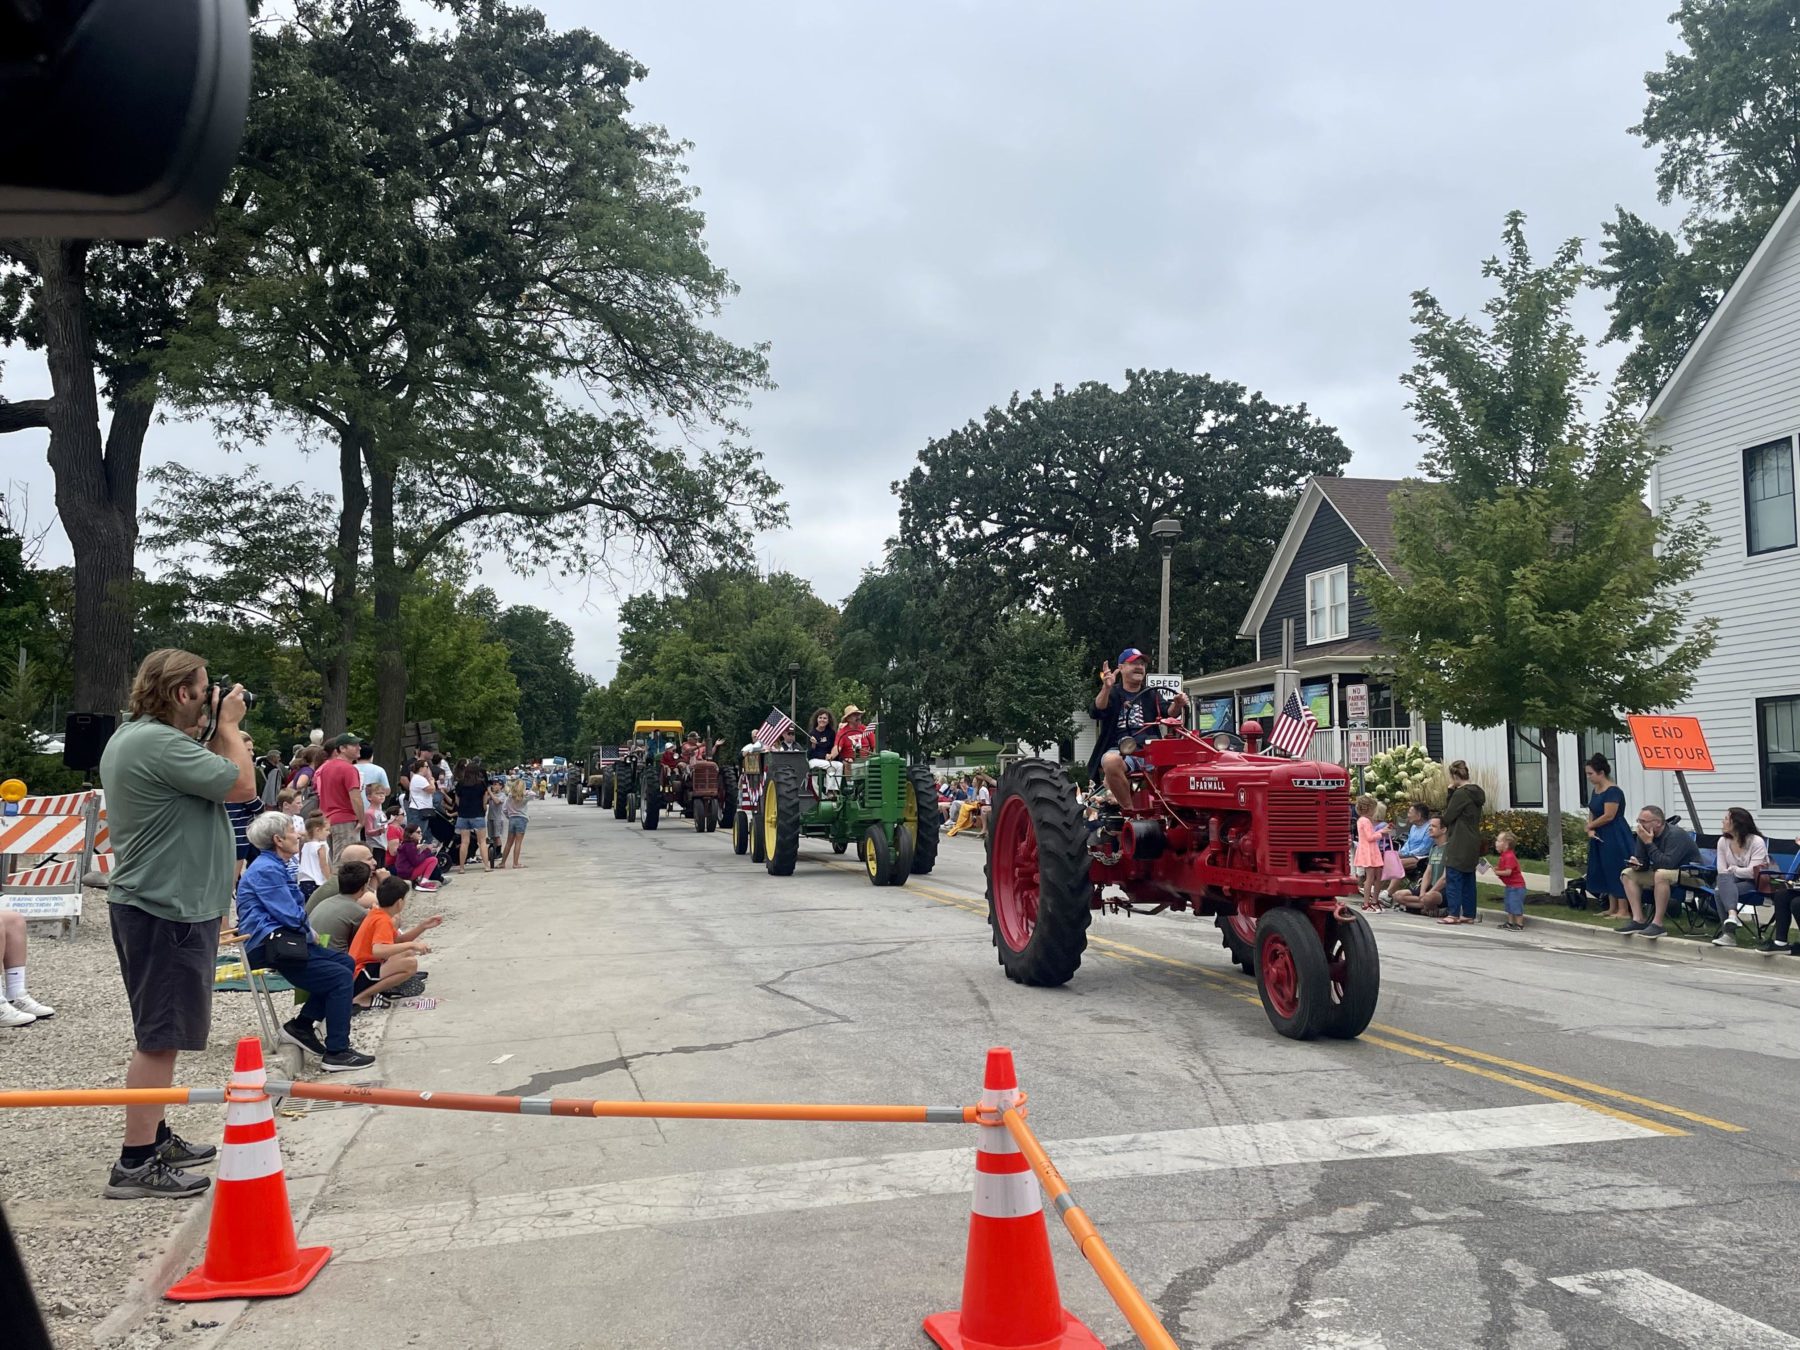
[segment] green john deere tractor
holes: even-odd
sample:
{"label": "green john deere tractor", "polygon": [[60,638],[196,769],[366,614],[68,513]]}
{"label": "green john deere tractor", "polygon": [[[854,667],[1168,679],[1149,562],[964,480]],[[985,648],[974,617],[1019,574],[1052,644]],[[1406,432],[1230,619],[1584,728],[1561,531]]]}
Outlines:
{"label": "green john deere tractor", "polygon": [[827,840],[835,854],[843,854],[853,845],[872,885],[903,885],[911,875],[930,873],[937,858],[940,820],[935,781],[927,766],[908,766],[897,753],[883,752],[845,766],[841,783],[826,771],[810,768],[805,753],[752,751],[745,754],[743,798],[734,829],[734,850],[764,864],[770,875],[783,876],[793,873],[802,837]]}

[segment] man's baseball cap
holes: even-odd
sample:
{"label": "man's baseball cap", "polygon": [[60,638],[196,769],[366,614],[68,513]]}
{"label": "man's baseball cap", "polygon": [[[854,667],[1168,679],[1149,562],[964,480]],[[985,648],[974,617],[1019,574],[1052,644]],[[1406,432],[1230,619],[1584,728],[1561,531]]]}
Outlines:
{"label": "man's baseball cap", "polygon": [[363,737],[355,733],[345,733],[329,741],[330,748],[340,748],[353,745],[360,747],[363,742]]}
{"label": "man's baseball cap", "polygon": [[1141,650],[1134,647],[1128,647],[1122,651],[1114,665],[1122,666],[1131,662],[1147,662],[1147,658]]}

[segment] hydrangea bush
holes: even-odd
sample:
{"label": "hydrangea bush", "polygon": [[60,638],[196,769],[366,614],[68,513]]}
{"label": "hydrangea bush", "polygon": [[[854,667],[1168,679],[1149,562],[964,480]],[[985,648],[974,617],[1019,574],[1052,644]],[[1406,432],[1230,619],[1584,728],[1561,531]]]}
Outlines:
{"label": "hydrangea bush", "polygon": [[1444,805],[1448,789],[1447,773],[1442,765],[1431,759],[1424,747],[1416,744],[1399,746],[1375,756],[1364,770],[1363,790],[1374,796],[1386,809],[1398,803],[1418,801],[1435,808]]}

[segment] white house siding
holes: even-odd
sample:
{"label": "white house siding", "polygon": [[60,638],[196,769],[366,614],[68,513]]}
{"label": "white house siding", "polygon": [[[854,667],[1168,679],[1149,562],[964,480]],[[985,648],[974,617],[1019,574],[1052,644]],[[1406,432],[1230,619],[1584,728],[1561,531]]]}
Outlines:
{"label": "white house siding", "polygon": [[[1800,432],[1800,232],[1791,209],[1760,268],[1749,276],[1719,329],[1704,338],[1685,377],[1666,400],[1652,434],[1667,450],[1652,479],[1652,505],[1660,514],[1676,498],[1711,503],[1709,524],[1716,537],[1702,570],[1691,583],[1696,612],[1720,619],[1716,650],[1699,671],[1693,692],[1674,712],[1699,717],[1718,772],[1688,775],[1704,830],[1712,831],[1726,806],[1746,805],[1770,834],[1790,838],[1800,833],[1800,808],[1762,808],[1757,762],[1756,698],[1800,694],[1800,664],[1791,655],[1792,618],[1800,607],[1800,548],[1748,557],[1741,455],[1745,449]],[[1645,773],[1633,762],[1624,785],[1631,803],[1647,800],[1677,811],[1680,792],[1669,773]]]}

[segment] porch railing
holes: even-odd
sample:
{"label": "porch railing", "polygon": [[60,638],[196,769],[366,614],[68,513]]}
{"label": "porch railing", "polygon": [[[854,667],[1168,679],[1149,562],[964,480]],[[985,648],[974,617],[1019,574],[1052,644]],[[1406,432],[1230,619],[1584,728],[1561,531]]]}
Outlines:
{"label": "porch railing", "polygon": [[[1348,765],[1349,733],[1360,729],[1340,728],[1319,729],[1315,733],[1307,757],[1316,761]],[[1371,755],[1379,755],[1397,747],[1413,743],[1416,739],[1411,728],[1372,728],[1360,730],[1369,737]]]}

